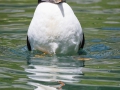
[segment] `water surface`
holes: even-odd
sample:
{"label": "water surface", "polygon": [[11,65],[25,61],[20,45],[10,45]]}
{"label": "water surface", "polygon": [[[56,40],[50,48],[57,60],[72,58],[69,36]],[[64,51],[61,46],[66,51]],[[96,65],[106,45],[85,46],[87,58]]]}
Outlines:
{"label": "water surface", "polygon": [[4,0],[0,2],[0,90],[44,90],[43,88],[47,88],[46,90],[50,90],[50,88],[54,90],[62,85],[57,81],[61,81],[65,84],[61,90],[116,90],[120,90],[120,1],[118,0],[68,0],[69,5],[71,6],[80,22],[81,22],[82,27],[85,34],[86,42],[84,50],[88,53],[86,55],[64,56],[46,55],[40,52],[35,51],[30,54],[27,50],[26,45],[26,36],[27,30],[37,4],[37,1],[31,0]]}

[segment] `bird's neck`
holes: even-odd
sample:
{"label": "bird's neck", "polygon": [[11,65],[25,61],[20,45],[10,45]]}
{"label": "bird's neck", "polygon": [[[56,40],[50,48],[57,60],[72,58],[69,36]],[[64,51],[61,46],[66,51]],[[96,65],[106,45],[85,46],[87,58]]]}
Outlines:
{"label": "bird's neck", "polygon": [[58,3],[66,2],[66,0],[38,0],[38,3],[45,2]]}

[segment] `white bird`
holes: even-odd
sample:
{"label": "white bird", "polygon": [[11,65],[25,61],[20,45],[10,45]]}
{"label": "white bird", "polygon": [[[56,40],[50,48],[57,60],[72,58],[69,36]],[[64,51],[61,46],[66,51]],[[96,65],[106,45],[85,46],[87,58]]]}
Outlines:
{"label": "white bird", "polygon": [[66,3],[66,0],[38,0],[38,5],[34,13],[32,20],[28,29],[27,38],[27,46],[29,51],[34,50],[39,50],[46,53],[53,54],[76,54],[78,51],[79,50],[83,48],[84,44],[84,34],[82,31],[81,25],[80,24],[78,20],[70,6]]}

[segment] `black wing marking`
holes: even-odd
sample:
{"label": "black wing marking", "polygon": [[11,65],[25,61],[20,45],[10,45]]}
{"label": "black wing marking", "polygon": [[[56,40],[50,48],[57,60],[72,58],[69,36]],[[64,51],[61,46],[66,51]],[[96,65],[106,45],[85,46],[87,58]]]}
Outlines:
{"label": "black wing marking", "polygon": [[[38,0],[38,4],[42,2],[47,2],[45,1]],[[62,0],[62,2],[66,2],[66,0]],[[48,1],[51,2],[50,0]],[[61,3],[61,2],[60,1],[60,3]]]}
{"label": "black wing marking", "polygon": [[38,0],[38,4],[42,2],[46,2],[44,1]]}
{"label": "black wing marking", "polygon": [[28,39],[28,35],[27,37],[27,47],[29,51],[31,51],[31,47],[30,43]]}
{"label": "black wing marking", "polygon": [[42,0],[38,0],[38,5],[41,1]]}
{"label": "black wing marking", "polygon": [[85,39],[84,34],[83,32],[83,37],[82,42],[80,42],[79,46],[79,50],[82,49],[83,49],[85,43]]}

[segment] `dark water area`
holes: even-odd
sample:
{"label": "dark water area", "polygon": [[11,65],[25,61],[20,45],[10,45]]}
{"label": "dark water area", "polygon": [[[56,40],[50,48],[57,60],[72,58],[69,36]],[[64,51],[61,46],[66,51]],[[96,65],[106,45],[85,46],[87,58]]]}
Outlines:
{"label": "dark water area", "polygon": [[120,1],[118,0],[67,0],[68,3],[72,8],[80,22],[84,32],[86,41],[85,45],[84,50],[87,54],[70,56],[65,56],[47,55],[38,51],[28,52],[26,46],[26,38],[28,27],[32,18],[35,9],[37,5],[37,1],[31,0],[4,0],[0,2],[0,90],[120,90]]}

